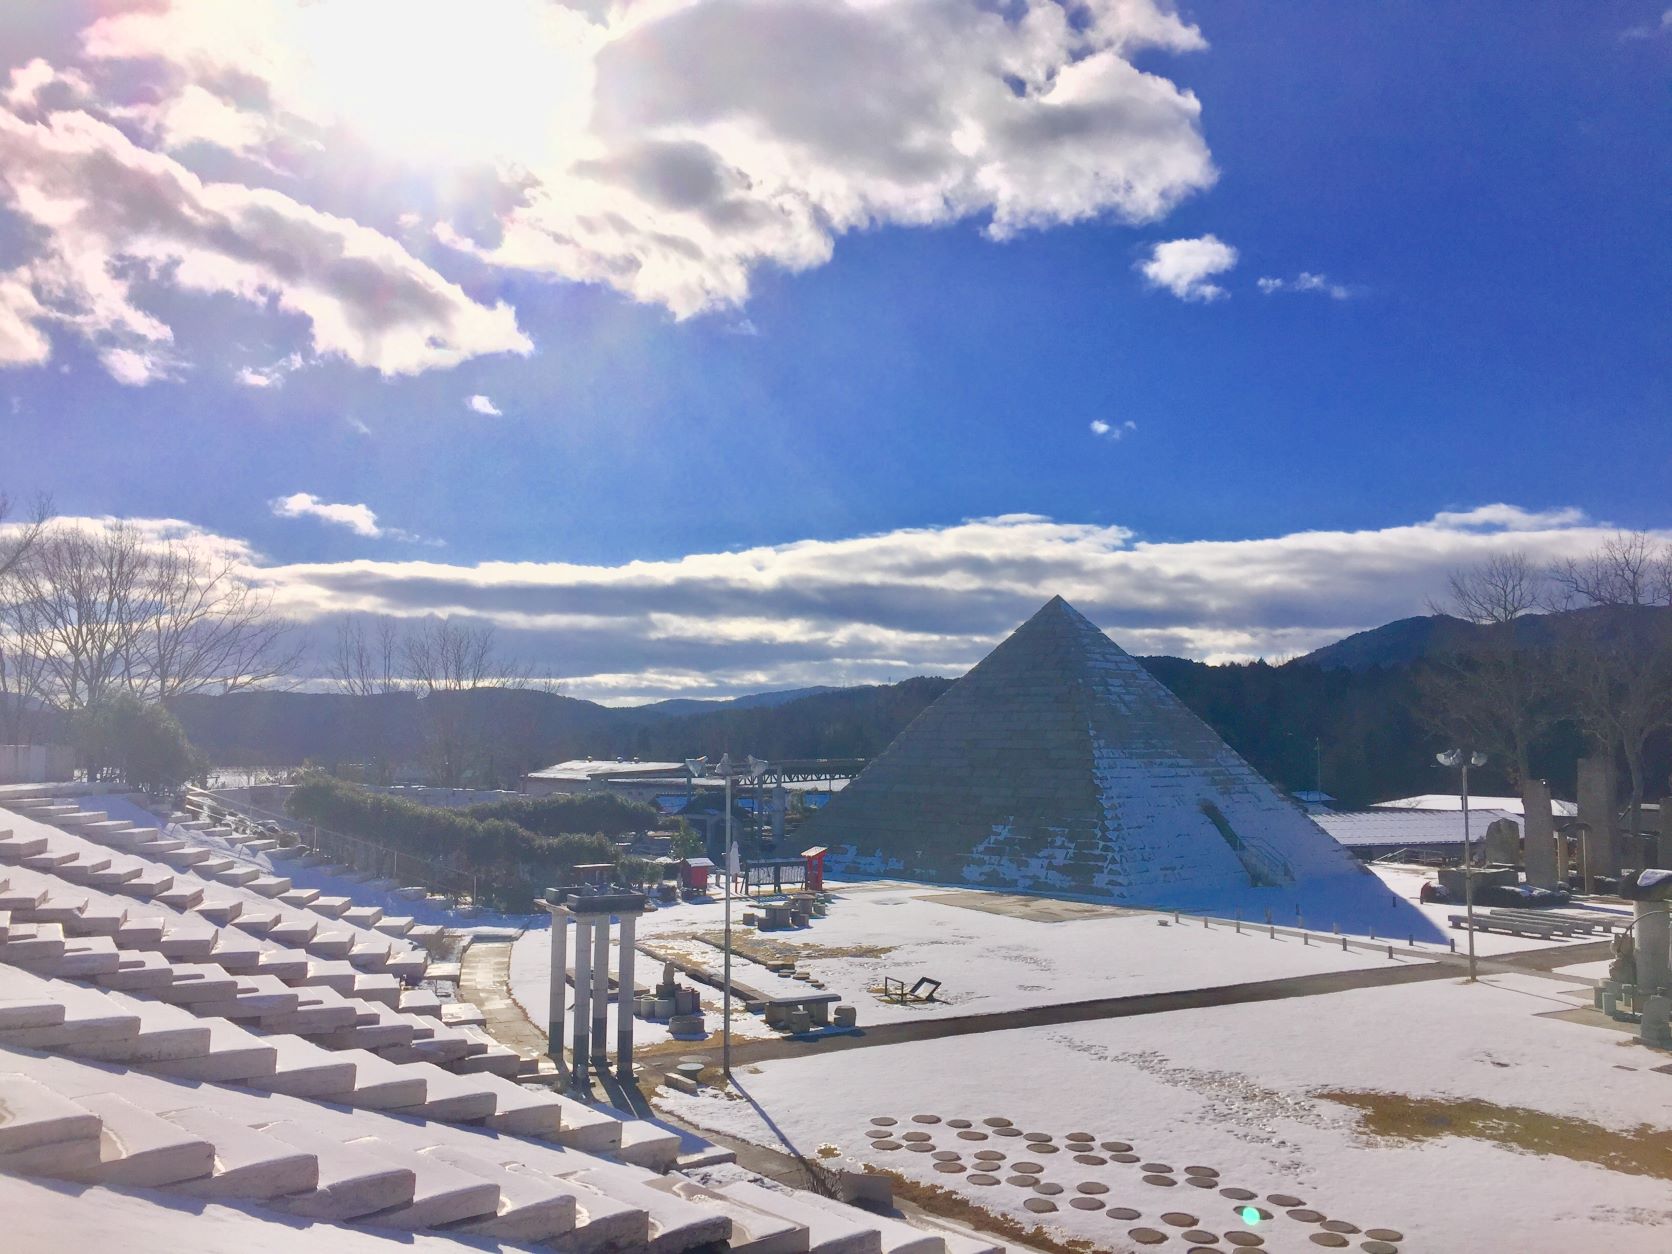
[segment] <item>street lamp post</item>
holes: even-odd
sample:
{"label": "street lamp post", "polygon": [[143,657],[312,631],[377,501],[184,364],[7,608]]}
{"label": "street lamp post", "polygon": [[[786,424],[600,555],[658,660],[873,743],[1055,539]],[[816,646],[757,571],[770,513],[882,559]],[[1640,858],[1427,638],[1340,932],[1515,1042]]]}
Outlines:
{"label": "street lamp post", "polygon": [[709,771],[724,778],[725,787],[725,821],[726,847],[724,855],[724,916],[722,1014],[722,1073],[729,1081],[731,1077],[731,961],[732,951],[731,928],[731,905],[733,878],[738,870],[737,852],[733,836],[733,780],[740,777],[756,782],[767,769],[770,763],[750,756],[735,764],[726,753]]}
{"label": "street lamp post", "polygon": [[1463,834],[1463,857],[1465,885],[1469,983],[1477,980],[1477,964],[1474,925],[1474,896],[1469,824],[1469,802],[1468,773],[1471,766],[1482,766],[1488,761],[1484,754],[1466,749],[1452,749],[1437,754],[1436,759],[1442,765],[1460,769]]}

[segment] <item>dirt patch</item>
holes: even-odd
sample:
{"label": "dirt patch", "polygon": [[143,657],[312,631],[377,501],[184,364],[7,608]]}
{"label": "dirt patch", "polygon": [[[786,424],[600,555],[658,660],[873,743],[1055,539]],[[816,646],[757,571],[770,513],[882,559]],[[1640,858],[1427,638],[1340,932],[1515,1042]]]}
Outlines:
{"label": "dirt patch", "polygon": [[[753,933],[742,934],[733,930],[732,951],[764,966],[776,966],[820,959],[882,957],[894,951],[894,946],[870,945],[831,946],[808,942],[788,942],[765,938]],[[722,932],[697,933],[694,938],[719,949],[723,949],[724,939]]]}
{"label": "dirt patch", "polygon": [[1051,923],[1133,915],[1143,912],[1111,905],[988,891],[954,890],[954,891],[922,895],[919,900],[1031,921]]}
{"label": "dirt patch", "polygon": [[866,1164],[864,1170],[869,1174],[886,1176],[892,1183],[895,1195],[906,1199],[930,1214],[947,1219],[976,1231],[989,1233],[1052,1254],[1087,1254],[1100,1248],[1092,1242],[1082,1239],[1061,1239],[1037,1225],[1030,1228],[1010,1217],[987,1210],[952,1190],[910,1179],[896,1172]]}
{"label": "dirt patch", "polygon": [[1487,1141],[1519,1151],[1591,1163],[1619,1173],[1672,1180],[1672,1132],[1644,1123],[1630,1129],[1614,1130],[1583,1119],[1553,1115],[1526,1107],[1508,1107],[1478,1099],[1420,1098],[1398,1093],[1371,1091],[1324,1090],[1314,1095],[1361,1111],[1361,1129],[1372,1135],[1407,1140],[1458,1137]]}

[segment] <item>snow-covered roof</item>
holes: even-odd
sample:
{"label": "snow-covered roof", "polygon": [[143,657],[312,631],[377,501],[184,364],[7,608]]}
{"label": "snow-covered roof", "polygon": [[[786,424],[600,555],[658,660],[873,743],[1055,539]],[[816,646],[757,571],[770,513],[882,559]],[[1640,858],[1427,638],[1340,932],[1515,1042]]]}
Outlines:
{"label": "snow-covered roof", "polygon": [[611,759],[580,759],[561,762],[528,774],[527,778],[542,780],[586,780],[604,777],[633,776],[683,775],[687,768],[683,762],[664,762]]}
{"label": "snow-covered roof", "polygon": [[[1366,810],[1320,813],[1313,816],[1315,823],[1348,848],[1452,845],[1461,846],[1464,838],[1461,810],[1412,810],[1373,808]],[[1469,814],[1470,841],[1480,842],[1492,821],[1505,818],[1520,823],[1521,815],[1500,809],[1477,809],[1472,803]]]}
{"label": "snow-covered roof", "polygon": [[[1422,794],[1375,803],[1372,808],[1429,811],[1457,811],[1461,809],[1461,796],[1456,794]],[[1470,811],[1488,809],[1501,811],[1518,817],[1524,814],[1524,802],[1519,796],[1480,796],[1470,795]],[[1571,817],[1577,814],[1576,803],[1552,799],[1552,813],[1559,817]]]}

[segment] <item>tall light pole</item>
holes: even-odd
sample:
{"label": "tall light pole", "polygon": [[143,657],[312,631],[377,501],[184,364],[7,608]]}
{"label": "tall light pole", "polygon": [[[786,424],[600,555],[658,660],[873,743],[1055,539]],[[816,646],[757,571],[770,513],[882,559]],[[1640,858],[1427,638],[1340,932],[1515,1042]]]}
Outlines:
{"label": "tall light pole", "polygon": [[1476,767],[1486,764],[1486,755],[1466,749],[1452,749],[1437,754],[1436,759],[1441,765],[1460,769],[1461,789],[1461,805],[1463,828],[1463,861],[1465,877],[1465,901],[1466,907],[1469,983],[1477,980],[1477,967],[1474,924],[1474,897],[1469,825],[1469,800],[1468,773],[1472,765]]}
{"label": "tall light pole", "polygon": [[724,857],[724,899],[722,1072],[729,1082],[731,1075],[731,905],[733,876],[738,872],[738,858],[733,836],[733,780],[739,777],[755,781],[768,769],[769,763],[751,756],[745,757],[742,762],[734,763],[726,753],[710,770],[725,780],[725,821],[726,847]]}

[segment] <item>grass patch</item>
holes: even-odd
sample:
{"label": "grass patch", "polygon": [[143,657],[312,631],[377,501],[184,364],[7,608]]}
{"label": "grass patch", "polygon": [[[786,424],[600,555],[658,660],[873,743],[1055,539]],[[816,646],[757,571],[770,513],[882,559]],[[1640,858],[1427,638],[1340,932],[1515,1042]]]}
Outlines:
{"label": "grass patch", "polygon": [[1643,1123],[1629,1130],[1613,1130],[1583,1119],[1555,1115],[1524,1107],[1507,1107],[1479,1099],[1419,1098],[1404,1094],[1373,1091],[1325,1090],[1314,1095],[1361,1111],[1361,1128],[1372,1135],[1407,1140],[1459,1137],[1485,1141],[1527,1153],[1560,1156],[1574,1161],[1591,1163],[1619,1173],[1672,1180],[1672,1132]]}
{"label": "grass patch", "polygon": [[906,1199],[930,1214],[953,1221],[975,1231],[987,1233],[1053,1254],[1086,1254],[1099,1248],[1091,1241],[1077,1238],[1061,1239],[1039,1225],[1030,1227],[1009,1216],[990,1211],[951,1189],[910,1179],[894,1171],[864,1164],[865,1173],[886,1176],[890,1180],[896,1197]]}

